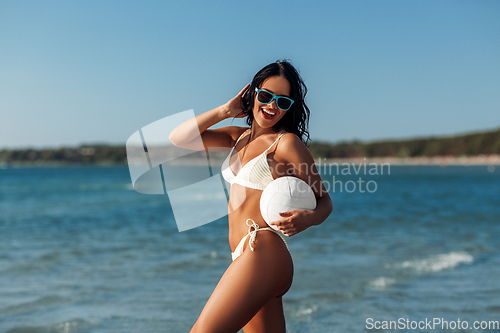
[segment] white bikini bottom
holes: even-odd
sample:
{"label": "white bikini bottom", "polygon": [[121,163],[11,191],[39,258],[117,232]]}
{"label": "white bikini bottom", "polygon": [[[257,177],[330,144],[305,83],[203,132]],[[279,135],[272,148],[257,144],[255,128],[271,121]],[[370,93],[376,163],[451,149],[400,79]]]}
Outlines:
{"label": "white bikini bottom", "polygon": [[[246,223],[249,228],[248,234],[243,237],[236,248],[234,252],[232,252],[232,260],[235,260],[243,253],[244,243],[247,238],[250,237],[249,242],[250,251],[254,251],[252,244],[254,245],[257,232],[266,230],[271,231],[278,235],[282,240],[287,248],[288,250],[288,245],[283,237],[280,232],[270,227],[260,228],[258,224],[251,219],[246,219]],[[249,225],[249,220],[251,222]]]}

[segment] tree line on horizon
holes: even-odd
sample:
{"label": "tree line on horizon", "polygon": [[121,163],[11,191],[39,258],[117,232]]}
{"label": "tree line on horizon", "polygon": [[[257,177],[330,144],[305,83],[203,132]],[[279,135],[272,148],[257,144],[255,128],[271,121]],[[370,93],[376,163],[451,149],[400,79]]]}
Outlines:
{"label": "tree line on horizon", "polygon": [[[496,130],[446,137],[436,137],[399,140],[389,140],[370,142],[355,141],[335,143],[313,141],[308,145],[313,158],[389,157],[400,157],[467,156],[500,154],[500,128]],[[0,164],[23,163],[81,163],[85,164],[104,163],[118,164],[127,162],[125,146],[115,146],[100,144],[68,148],[46,149],[15,149],[11,150],[5,149],[0,151]],[[192,158],[203,158],[204,154],[191,154]]]}
{"label": "tree line on horizon", "polygon": [[408,157],[459,156],[467,156],[500,154],[500,128],[495,130],[445,137],[433,137],[397,140],[387,140],[371,142],[352,141],[333,144],[326,142],[312,142],[309,147],[313,157],[336,158],[365,157]]}

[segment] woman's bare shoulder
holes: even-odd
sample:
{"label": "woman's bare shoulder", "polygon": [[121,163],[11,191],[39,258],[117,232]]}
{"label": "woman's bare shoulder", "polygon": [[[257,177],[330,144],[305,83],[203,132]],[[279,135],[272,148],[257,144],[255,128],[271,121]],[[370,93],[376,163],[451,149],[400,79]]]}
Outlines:
{"label": "woman's bare shoulder", "polygon": [[312,157],[308,148],[297,135],[293,133],[287,132],[280,139],[280,141],[276,150],[276,155],[275,159],[278,160],[278,159],[282,162],[297,162],[295,163],[304,162],[308,162],[312,161]]}
{"label": "woman's bare shoulder", "polygon": [[280,140],[280,144],[283,148],[292,149],[304,149],[308,150],[307,146],[303,143],[301,139],[295,134],[290,132],[285,132],[281,138]]}

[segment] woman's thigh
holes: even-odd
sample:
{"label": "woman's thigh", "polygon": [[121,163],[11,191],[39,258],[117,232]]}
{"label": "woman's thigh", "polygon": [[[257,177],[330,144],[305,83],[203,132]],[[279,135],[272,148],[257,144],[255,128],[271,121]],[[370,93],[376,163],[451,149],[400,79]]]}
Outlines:
{"label": "woman's thigh", "polygon": [[282,297],[278,296],[273,298],[267,302],[249,322],[243,327],[244,333],[265,333],[269,332],[276,333],[285,333],[286,331],[285,319],[283,310]]}
{"label": "woman's thigh", "polygon": [[269,311],[276,311],[278,302],[281,307],[281,294],[289,288],[293,275],[293,264],[289,253],[281,239],[275,234],[269,231],[259,231],[252,252],[246,243],[242,255],[232,262],[222,277],[204,308],[198,320],[193,328],[192,332],[236,332],[250,321],[253,317],[260,318],[262,323],[266,326],[265,319],[269,316],[259,316],[260,310],[266,310],[262,314],[269,313]]}

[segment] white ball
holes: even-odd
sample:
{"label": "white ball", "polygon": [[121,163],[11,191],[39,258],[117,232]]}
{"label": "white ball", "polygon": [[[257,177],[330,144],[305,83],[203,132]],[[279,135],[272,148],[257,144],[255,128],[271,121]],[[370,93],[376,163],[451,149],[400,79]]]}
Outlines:
{"label": "white ball", "polygon": [[271,182],[264,190],[260,199],[260,206],[261,214],[267,224],[276,230],[280,230],[276,226],[269,223],[284,219],[279,213],[288,212],[294,210],[314,210],[316,207],[316,199],[314,193],[309,185],[299,178],[287,176],[278,178]]}

